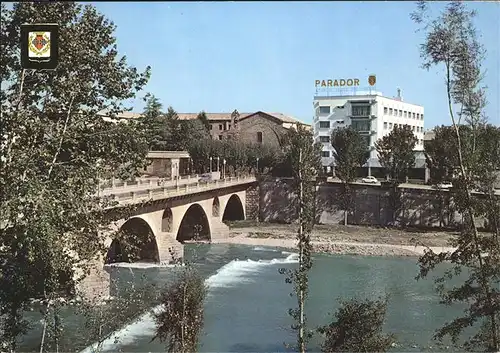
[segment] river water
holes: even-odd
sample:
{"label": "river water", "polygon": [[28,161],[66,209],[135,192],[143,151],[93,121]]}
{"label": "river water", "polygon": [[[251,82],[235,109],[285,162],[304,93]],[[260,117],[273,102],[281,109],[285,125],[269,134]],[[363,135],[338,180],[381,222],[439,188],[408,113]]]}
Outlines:
{"label": "river water", "polygon": [[[205,306],[205,325],[199,352],[286,352],[283,342],[294,343],[295,333],[289,328],[293,321],[288,315],[288,309],[296,306],[296,298],[289,296],[293,286],[285,283],[284,276],[278,273],[279,268],[291,268],[297,264],[297,255],[280,249],[227,244],[189,245],[185,247],[186,258],[191,260],[204,276],[209,290]],[[414,279],[417,273],[416,259],[350,256],[315,255],[313,267],[310,274],[310,296],[306,308],[310,327],[326,324],[337,307],[339,298],[374,298],[389,295],[386,331],[395,333],[400,344],[394,351],[411,351],[436,350],[432,337],[434,330],[450,319],[459,315],[462,309],[458,306],[448,307],[439,304],[431,279],[418,281]],[[156,341],[151,342],[155,327],[150,314],[145,314],[118,333],[119,343],[112,337],[104,343],[105,351],[142,352],[154,352],[165,351],[162,344]],[[170,268],[152,267],[144,271],[149,273],[148,278],[158,283],[167,282],[172,273]],[[126,277],[133,275],[136,265],[115,269],[114,276]],[[319,337],[314,337],[310,345],[310,351],[319,351]],[[82,352],[91,353],[91,346]]]}

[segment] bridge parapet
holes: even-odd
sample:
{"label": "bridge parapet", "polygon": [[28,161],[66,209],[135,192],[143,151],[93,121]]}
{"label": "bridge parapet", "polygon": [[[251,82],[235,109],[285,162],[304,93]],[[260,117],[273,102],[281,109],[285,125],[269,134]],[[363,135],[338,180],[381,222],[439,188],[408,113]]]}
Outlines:
{"label": "bridge parapet", "polygon": [[120,205],[132,204],[147,201],[161,200],[167,198],[185,195],[237,185],[255,182],[256,178],[253,176],[242,176],[240,177],[232,177],[219,180],[215,180],[204,183],[199,183],[199,182],[179,184],[172,186],[163,186],[153,185],[152,187],[145,189],[127,189],[113,190],[107,195],[113,197],[115,201],[118,201]]}

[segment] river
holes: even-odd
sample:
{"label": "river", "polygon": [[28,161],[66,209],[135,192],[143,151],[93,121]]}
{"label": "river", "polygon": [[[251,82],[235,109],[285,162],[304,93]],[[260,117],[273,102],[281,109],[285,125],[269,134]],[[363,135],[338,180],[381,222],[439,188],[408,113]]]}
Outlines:
{"label": "river", "polygon": [[[296,299],[288,295],[292,290],[292,286],[285,283],[284,276],[278,273],[279,268],[296,266],[297,255],[287,251],[271,248],[226,244],[204,244],[185,246],[186,257],[195,264],[205,278],[209,290],[205,306],[205,325],[199,352],[286,352],[283,342],[294,343],[295,334],[290,328],[292,321],[288,314],[288,309],[296,306]],[[437,351],[432,338],[434,330],[450,319],[460,314],[460,306],[448,307],[439,304],[432,279],[418,281],[414,280],[418,270],[415,259],[391,257],[377,257],[316,255],[310,275],[310,295],[306,308],[310,327],[326,324],[331,318],[330,314],[338,307],[338,299],[351,297],[372,298],[389,294],[386,331],[395,333],[400,344],[394,351]],[[142,352],[154,352],[165,351],[161,343],[156,341],[151,342],[154,330],[154,323],[150,314],[145,314],[133,323],[126,326],[119,334],[120,340],[117,344],[113,336],[104,343],[105,351]],[[149,279],[159,283],[168,281],[172,269],[153,266],[145,271],[149,273]],[[133,276],[137,265],[115,269],[115,276]],[[310,344],[310,351],[319,351],[319,337],[315,337]],[[89,346],[83,353],[92,352]]]}

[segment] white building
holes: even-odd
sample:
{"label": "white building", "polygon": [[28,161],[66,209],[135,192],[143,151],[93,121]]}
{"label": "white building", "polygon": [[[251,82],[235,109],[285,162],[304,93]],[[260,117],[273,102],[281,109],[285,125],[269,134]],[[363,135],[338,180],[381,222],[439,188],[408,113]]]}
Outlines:
{"label": "white building", "polygon": [[418,141],[416,145],[417,159],[415,168],[424,168],[422,155],[424,135],[424,110],[423,106],[408,103],[403,101],[399,88],[397,97],[389,98],[378,92],[374,92],[357,94],[351,91],[352,95],[324,96],[314,96],[314,103],[315,114],[313,122],[314,140],[322,143],[322,162],[325,172],[331,172],[334,161],[332,154],[333,148],[330,142],[332,131],[336,128],[350,125],[364,136],[370,148],[370,157],[367,164],[368,175],[372,175],[373,168],[380,168],[374,144],[377,140],[388,134],[396,125],[410,125]]}

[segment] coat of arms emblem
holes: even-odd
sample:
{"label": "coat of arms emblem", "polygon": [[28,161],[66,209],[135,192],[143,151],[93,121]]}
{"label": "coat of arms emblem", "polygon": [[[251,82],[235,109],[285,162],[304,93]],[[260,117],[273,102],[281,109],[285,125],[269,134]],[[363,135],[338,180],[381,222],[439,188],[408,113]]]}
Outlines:
{"label": "coat of arms emblem", "polygon": [[370,86],[374,86],[376,82],[376,76],[374,75],[370,75],[368,78],[368,82]]}
{"label": "coat of arms emblem", "polygon": [[45,58],[50,59],[50,32],[29,32],[28,43],[28,57],[31,59],[38,59]]}

